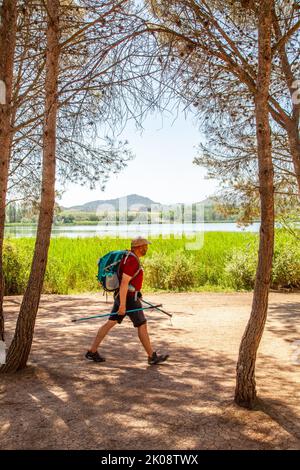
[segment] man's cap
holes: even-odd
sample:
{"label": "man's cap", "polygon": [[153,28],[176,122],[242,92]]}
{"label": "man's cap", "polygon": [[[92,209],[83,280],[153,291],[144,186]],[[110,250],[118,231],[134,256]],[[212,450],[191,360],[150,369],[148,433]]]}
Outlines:
{"label": "man's cap", "polygon": [[144,238],[140,237],[137,238],[132,240],[131,243],[131,248],[133,248],[145,245],[151,244],[152,243],[148,240]]}

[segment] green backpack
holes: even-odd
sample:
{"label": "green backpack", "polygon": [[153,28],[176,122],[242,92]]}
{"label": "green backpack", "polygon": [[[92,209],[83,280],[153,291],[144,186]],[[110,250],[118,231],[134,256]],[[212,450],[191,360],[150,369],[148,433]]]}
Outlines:
{"label": "green backpack", "polygon": [[[98,261],[98,272],[97,276],[98,281],[101,285],[105,291],[112,292],[116,291],[120,286],[120,275],[119,270],[121,261],[127,256],[133,255],[138,261],[139,267],[137,271],[132,278],[132,279],[137,276],[141,269],[138,257],[130,251],[126,250],[116,250],[108,253],[102,257]],[[133,291],[136,289],[129,284],[129,290]]]}

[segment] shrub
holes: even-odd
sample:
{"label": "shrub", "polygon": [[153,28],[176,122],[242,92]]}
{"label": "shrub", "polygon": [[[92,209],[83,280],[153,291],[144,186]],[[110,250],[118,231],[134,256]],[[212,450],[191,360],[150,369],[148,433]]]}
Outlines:
{"label": "shrub", "polygon": [[145,285],[152,288],[157,289],[167,289],[167,280],[170,267],[170,258],[168,255],[161,253],[153,253],[152,257],[146,258],[143,262],[145,269]]}
{"label": "shrub", "polygon": [[154,253],[151,258],[145,259],[146,277],[145,276],[146,285],[153,288],[172,290],[187,290],[196,285],[197,281],[197,266],[194,258],[187,256],[186,252],[179,251],[172,254],[172,256],[164,254]]}
{"label": "shrub", "polygon": [[257,249],[252,245],[248,244],[247,246],[238,250],[233,252],[231,256],[228,260],[225,266],[225,272],[228,285],[235,289],[240,290],[244,289],[249,290],[253,289],[255,282],[257,259]]}
{"label": "shrub", "polygon": [[29,274],[30,263],[31,259],[28,255],[28,252],[20,246],[17,246],[13,243],[6,241],[5,240],[3,248],[3,269],[5,286],[4,291],[4,295],[15,295],[19,294],[23,292],[26,286]]}
{"label": "shrub", "polygon": [[68,282],[65,277],[64,266],[61,259],[55,258],[51,258],[49,257],[46,270],[43,287],[43,293],[47,293],[58,294],[68,293]]}
{"label": "shrub", "polygon": [[171,290],[187,290],[196,285],[197,281],[197,266],[194,257],[189,257],[186,252],[177,252],[173,257],[167,278],[167,288]]}
{"label": "shrub", "polygon": [[273,266],[272,275],[272,285],[274,288],[285,287],[300,287],[300,250],[299,241],[297,244],[295,239],[289,236],[284,231],[279,233],[275,245]]}

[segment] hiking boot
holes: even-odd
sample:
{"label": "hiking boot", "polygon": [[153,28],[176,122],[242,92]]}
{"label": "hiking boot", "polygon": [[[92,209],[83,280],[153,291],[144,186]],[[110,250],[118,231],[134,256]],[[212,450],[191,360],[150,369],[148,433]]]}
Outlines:
{"label": "hiking boot", "polygon": [[95,362],[105,362],[105,358],[99,355],[98,351],[94,352],[88,351],[87,352],[85,355],[86,358]]}
{"label": "hiking boot", "polygon": [[149,365],[153,365],[161,363],[167,360],[169,356],[168,354],[162,355],[157,355],[157,354],[155,351],[152,356],[153,357],[148,357],[148,363]]}

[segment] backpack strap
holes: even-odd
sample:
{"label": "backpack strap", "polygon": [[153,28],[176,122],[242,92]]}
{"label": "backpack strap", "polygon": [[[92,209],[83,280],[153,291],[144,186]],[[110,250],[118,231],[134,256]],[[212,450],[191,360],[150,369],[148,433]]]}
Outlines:
{"label": "backpack strap", "polygon": [[[124,256],[124,257],[119,264],[117,274],[120,281],[120,267],[123,260],[124,258],[124,264],[125,264],[129,256],[131,255],[135,257],[138,263],[138,269],[131,279],[134,279],[139,273],[143,268],[141,267],[139,259],[133,252],[129,251],[127,251],[127,252]],[[119,288],[115,291],[114,296],[114,298],[118,297],[120,293],[120,289]],[[135,300],[137,300],[137,297],[138,291],[136,291],[134,287],[129,284],[134,289],[135,293]]]}
{"label": "backpack strap", "polygon": [[[138,256],[135,255],[132,251],[128,251],[125,256],[124,260],[124,264],[125,264],[127,260],[130,255],[134,256],[138,263],[138,269],[132,277],[131,279],[134,279],[139,273],[142,269]],[[118,278],[119,276],[119,271],[121,263],[120,264],[118,270]]]}
{"label": "backpack strap", "polygon": [[126,261],[129,255],[131,255],[135,257],[138,263],[138,269],[134,275],[132,277],[133,280],[139,273],[142,269],[142,266],[141,268],[139,257],[133,253],[134,252],[129,251],[126,257]]}

